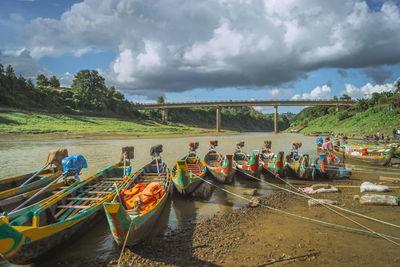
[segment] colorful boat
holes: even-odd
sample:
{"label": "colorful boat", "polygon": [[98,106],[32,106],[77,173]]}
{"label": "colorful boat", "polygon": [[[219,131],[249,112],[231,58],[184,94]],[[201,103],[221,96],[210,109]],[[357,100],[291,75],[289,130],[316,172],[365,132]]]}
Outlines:
{"label": "colorful boat", "polygon": [[[45,186],[61,176],[62,174],[61,160],[66,157],[68,157],[68,153],[66,149],[58,149],[49,151],[48,160],[43,168],[38,171],[32,173],[6,178],[0,180],[0,200],[6,199],[16,195],[31,191]],[[56,167],[51,167],[52,163],[56,165]]]}
{"label": "colorful boat", "polygon": [[224,155],[216,151],[215,147],[218,145],[218,141],[217,140],[213,141],[210,141],[210,145],[209,150],[205,156],[204,161],[206,164],[208,170],[217,181],[223,183],[232,183],[234,174],[236,170],[233,166],[233,155],[229,154],[224,156]]}
{"label": "colorful boat", "polygon": [[360,149],[351,145],[344,145],[340,146],[334,146],[332,153],[344,159],[348,159],[362,162],[367,163],[372,165],[387,166],[389,165],[399,145],[395,145],[390,148],[388,152],[368,152],[367,148]]}
{"label": "colorful boat", "polygon": [[281,169],[280,167],[278,174],[279,172],[280,177],[290,178],[297,179],[312,179],[312,169],[309,156],[308,154],[301,154],[299,155],[294,157],[286,156],[286,160],[284,165]]}
{"label": "colorful boat", "polygon": [[318,154],[312,165],[313,169],[312,175],[312,180],[331,179],[346,179],[350,177],[352,173],[351,169],[347,169],[338,157],[331,153],[327,152],[328,153]]}
{"label": "colorful boat", "polygon": [[250,177],[259,177],[261,172],[262,168],[259,164],[259,152],[257,151],[253,151],[251,158],[247,153],[243,152],[242,148],[244,147],[244,141],[241,141],[236,143],[236,149],[233,156],[234,166],[237,170],[240,173]]}
{"label": "colorful boat", "polygon": [[171,171],[171,175],[173,184],[177,191],[183,195],[190,195],[193,191],[197,189],[203,181],[201,178],[205,175],[207,170],[205,162],[201,158],[197,156],[196,151],[198,147],[198,142],[191,142],[189,145],[190,149],[187,155],[177,162]]}
{"label": "colorful boat", "polygon": [[126,241],[126,245],[131,246],[135,245],[142,241],[154,233],[154,226],[163,210],[169,195],[170,195],[171,183],[170,171],[166,163],[163,162],[160,156],[163,147],[158,146],[157,153],[152,154],[152,161],[135,174],[124,188],[119,191],[120,201],[108,202],[103,204],[109,225],[114,239],[118,245],[123,245]]}
{"label": "colorful boat", "polygon": [[[20,216],[11,220],[6,216],[0,217],[0,252],[3,258],[11,263],[20,265],[32,263],[37,258],[59,245],[63,245],[72,238],[82,234],[91,227],[95,216],[102,210],[102,204],[111,201],[115,196],[116,192],[116,188],[120,189],[130,178],[130,173],[131,167],[125,162],[119,162],[92,176],[81,182],[74,184],[48,199],[44,202],[34,207]],[[124,173],[129,174],[124,177]]]}

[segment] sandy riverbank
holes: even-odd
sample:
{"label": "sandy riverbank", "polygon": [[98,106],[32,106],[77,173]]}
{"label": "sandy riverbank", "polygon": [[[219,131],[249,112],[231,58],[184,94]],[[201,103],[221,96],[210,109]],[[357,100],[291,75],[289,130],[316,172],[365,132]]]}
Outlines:
{"label": "sandy riverbank", "polygon": [[[125,249],[121,262],[121,266],[264,266],[269,265],[308,266],[400,266],[400,260],[399,247],[378,236],[327,226],[286,215],[259,206],[254,208],[245,208],[237,209],[227,213],[218,213],[208,218],[204,218],[196,223],[191,221],[183,228],[173,231],[166,235],[158,235],[137,246]],[[346,219],[321,206],[309,208],[306,199],[281,190],[277,190],[269,197],[261,198],[260,202],[271,207],[311,218],[356,228],[361,228]],[[312,195],[316,198],[325,198],[337,200],[342,207],[396,224],[400,224],[400,207],[374,206],[363,206],[353,199],[353,195],[360,194],[358,187],[341,187],[341,191],[337,193],[329,193]],[[400,237],[400,229],[374,222],[356,216],[345,214],[350,218],[369,227],[378,232]],[[102,266],[116,266],[120,254],[114,254],[106,262],[94,259],[71,259],[72,264],[80,266],[93,265]],[[332,184],[344,186],[359,185],[363,178],[356,175],[354,179],[342,181],[333,181]],[[311,183],[294,181],[292,185],[303,186]],[[400,189],[395,189],[390,194],[399,196]]]}

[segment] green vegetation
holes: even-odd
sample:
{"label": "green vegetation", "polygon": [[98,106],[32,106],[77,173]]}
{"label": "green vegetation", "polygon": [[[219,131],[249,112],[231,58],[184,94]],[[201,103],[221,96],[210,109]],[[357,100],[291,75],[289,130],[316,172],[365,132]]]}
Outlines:
{"label": "green vegetation", "polygon": [[359,99],[353,107],[341,107],[337,113],[335,107],[311,107],[303,109],[302,111],[291,119],[291,125],[290,129],[296,129],[304,127],[300,132],[319,132],[332,131],[333,133],[360,134],[375,134],[378,130],[387,135],[392,135],[392,130],[400,128],[400,80],[395,85],[393,92],[374,93],[370,99]]}
{"label": "green vegetation", "polygon": [[[57,77],[53,76],[49,79],[43,74],[37,75],[35,87],[32,81],[21,76],[16,77],[13,68],[9,64],[4,71],[4,66],[0,64],[0,106],[32,112],[24,113],[7,110],[0,113],[0,132],[7,133],[45,133],[56,132],[72,133],[99,132],[136,132],[140,133],[151,131],[157,134],[176,132],[188,132],[195,133],[205,131],[202,129],[194,130],[194,126],[215,129],[216,113],[215,108],[196,108],[174,109],[168,110],[168,126],[159,125],[161,118],[161,110],[138,111],[134,108],[136,104],[128,101],[122,93],[116,90],[114,86],[106,87],[104,78],[95,70],[82,70],[75,75],[71,88],[61,88]],[[263,114],[250,107],[242,107],[240,108],[223,108],[221,113],[222,123],[222,128],[241,131],[273,131],[273,114]],[[289,120],[285,114],[279,116],[278,128],[283,130],[289,127]],[[90,118],[86,116],[98,116],[110,118],[118,118],[119,122],[114,119]],[[156,102],[164,104],[164,99],[161,95]],[[65,115],[42,115],[43,112],[48,113]],[[151,128],[148,120],[153,120]],[[191,127],[185,127],[181,124],[189,125]],[[102,125],[96,129],[95,125]]]}
{"label": "green vegetation", "polygon": [[123,119],[103,118],[99,117],[77,116],[71,116],[47,114],[30,113],[13,111],[0,110],[0,132],[10,134],[42,134],[55,133],[73,135],[83,135],[87,134],[94,135],[141,135],[160,135],[186,133],[199,134],[210,132],[210,130],[190,127],[181,124],[173,123],[168,125],[164,125],[151,121],[135,121]]}

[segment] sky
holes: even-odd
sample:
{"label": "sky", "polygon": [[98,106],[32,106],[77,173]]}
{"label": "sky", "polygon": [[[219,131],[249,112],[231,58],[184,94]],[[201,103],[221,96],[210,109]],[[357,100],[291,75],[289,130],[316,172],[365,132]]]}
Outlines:
{"label": "sky", "polygon": [[[308,99],[328,99],[346,94],[356,99],[370,97],[372,93],[393,90],[393,85],[400,77],[400,0],[362,0],[165,0],[0,0],[0,64],[13,66],[16,73],[35,80],[37,74],[56,75],[64,86],[70,86],[75,74],[83,69],[97,69],[105,79],[108,86],[113,85],[130,100],[136,102],[154,102],[161,95],[168,102],[229,100]],[[299,108],[281,107],[280,112],[298,112]],[[272,107],[257,107],[266,114],[274,111]]]}

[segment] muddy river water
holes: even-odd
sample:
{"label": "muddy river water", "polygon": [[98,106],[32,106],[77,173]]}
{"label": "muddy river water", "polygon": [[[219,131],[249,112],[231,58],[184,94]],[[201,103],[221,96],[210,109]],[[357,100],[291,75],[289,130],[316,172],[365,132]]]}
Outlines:
{"label": "muddy river water", "polygon": [[[315,155],[315,137],[310,137],[294,134],[248,133],[249,134],[222,136],[210,136],[175,138],[142,139],[120,140],[81,140],[39,141],[0,141],[0,178],[31,172],[42,167],[47,159],[47,152],[51,149],[63,147],[67,148],[70,154],[81,154],[87,159],[88,168],[83,170],[80,178],[85,179],[91,175],[106,168],[119,160],[121,146],[131,145],[135,146],[134,170],[138,169],[152,159],[149,153],[150,147],[157,144],[163,144],[164,150],[162,154],[163,159],[172,167],[176,160],[186,154],[189,142],[197,141],[201,144],[197,152],[202,158],[208,150],[208,144],[210,140],[218,140],[219,144],[217,150],[225,154],[233,152],[236,141],[245,140],[244,150],[248,153],[260,149],[264,140],[272,140],[272,151],[290,151],[292,141],[302,141],[303,145],[299,152]],[[202,217],[248,205],[245,201],[219,190],[214,190],[210,198],[206,200],[197,200],[185,199],[174,195],[168,203],[159,220],[156,231],[162,234],[183,226],[188,222],[196,220]],[[50,263],[65,262],[72,258],[76,259],[80,257],[106,258],[117,253],[120,249],[113,241],[104,214],[100,214],[96,225],[83,236],[70,242],[49,255],[42,261],[37,262],[37,266]],[[266,185],[243,178],[237,177],[233,185],[220,185],[231,191],[239,194],[249,188],[257,188],[262,196],[269,194],[274,190]],[[0,266],[7,266],[7,262],[1,261]],[[367,171],[364,175],[369,176],[372,172]],[[355,168],[358,166],[349,166]]]}

